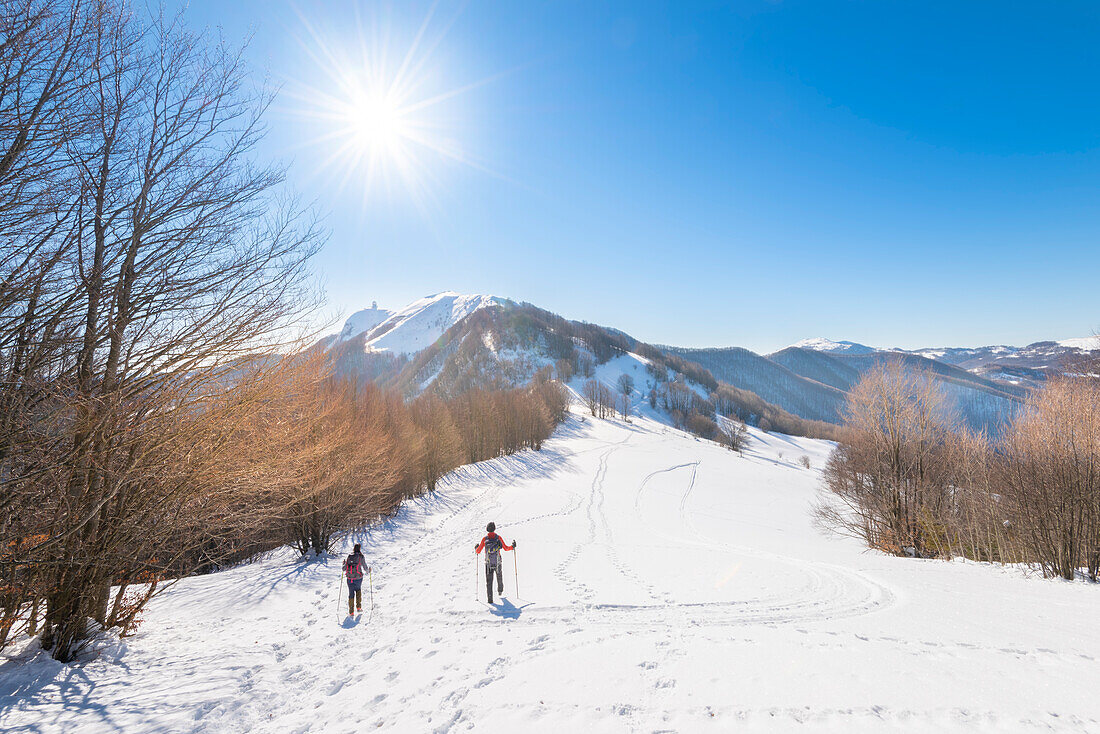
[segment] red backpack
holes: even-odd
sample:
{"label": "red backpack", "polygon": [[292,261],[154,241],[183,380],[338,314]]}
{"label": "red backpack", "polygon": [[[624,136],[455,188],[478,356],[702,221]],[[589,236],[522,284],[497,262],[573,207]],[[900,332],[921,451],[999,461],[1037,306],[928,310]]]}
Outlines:
{"label": "red backpack", "polygon": [[357,580],[363,578],[363,556],[358,554],[350,554],[344,563],[344,572],[348,580]]}

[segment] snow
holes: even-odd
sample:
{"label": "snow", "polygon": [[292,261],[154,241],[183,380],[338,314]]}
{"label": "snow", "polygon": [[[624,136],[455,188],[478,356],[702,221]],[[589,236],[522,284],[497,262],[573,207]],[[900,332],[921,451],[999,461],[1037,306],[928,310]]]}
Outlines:
{"label": "snow", "polygon": [[358,311],[350,316],[346,321],[338,337],[338,341],[346,341],[373,329],[394,315],[390,310],[372,307]]}
{"label": "snow", "polygon": [[[388,351],[404,354],[415,354],[436,342],[451,326],[480,309],[506,303],[504,299],[486,295],[465,295],[448,291],[417,300],[400,310],[391,314],[372,328],[367,336],[365,347],[367,351]],[[366,312],[356,313],[352,318]]]}
{"label": "snow", "polygon": [[[464,467],[445,478],[436,494],[411,500],[386,524],[346,539],[341,552],[360,539],[373,569],[375,612],[350,621],[340,615],[339,556],[306,563],[286,551],[226,572],[183,580],[151,603],[144,626],[117,650],[76,667],[56,665],[31,645],[0,665],[0,730],[28,732],[358,732],[366,730],[436,732],[810,731],[814,732],[1100,731],[1100,698],[1095,693],[1100,631],[1095,621],[1100,585],[1045,580],[1016,568],[888,557],[814,528],[810,512],[831,443],[751,430],[744,457],[640,415],[629,424],[582,417],[579,411],[538,451]],[[495,606],[485,605],[483,575],[472,550],[490,519],[519,548],[507,557],[504,598]],[[632,367],[625,356],[601,370],[601,380]]]}
{"label": "snow", "polygon": [[1092,337],[1073,338],[1062,340],[1055,342],[1060,346],[1085,351],[1100,350],[1100,336],[1090,336]]}
{"label": "snow", "polygon": [[833,353],[864,354],[880,351],[876,348],[849,341],[835,341],[825,338],[820,337],[804,339],[795,343],[790,347]]}

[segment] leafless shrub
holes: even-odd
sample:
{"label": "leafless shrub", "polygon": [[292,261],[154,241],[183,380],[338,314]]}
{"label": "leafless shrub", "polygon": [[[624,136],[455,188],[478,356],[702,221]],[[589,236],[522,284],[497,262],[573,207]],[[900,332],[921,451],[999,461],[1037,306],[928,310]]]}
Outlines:
{"label": "leafless shrub", "polygon": [[864,539],[870,545],[898,555],[930,556],[936,553],[938,542],[934,519],[942,516],[941,509],[948,497],[949,471],[946,448],[951,421],[946,399],[930,379],[912,375],[889,363],[870,372],[849,394],[844,437],[826,465],[824,479],[831,500],[817,505],[817,519],[828,528]]}
{"label": "leafless shrub", "polygon": [[1046,575],[1072,579],[1078,569],[1084,567],[1094,581],[1100,569],[1100,381],[1086,376],[1055,378],[1028,399],[1024,409],[1005,436],[1001,448],[1004,459],[1001,465],[1000,481],[1017,532],[1028,557],[1040,565]]}
{"label": "leafless shrub", "polygon": [[595,377],[585,382],[582,389],[582,395],[586,406],[594,417],[604,419],[613,417],[615,413],[615,396],[609,387]]}
{"label": "leafless shrub", "polygon": [[625,373],[621,373],[617,381],[617,385],[620,395],[620,404],[619,409],[621,417],[626,420],[630,417],[632,410],[632,396],[634,389],[634,380],[632,376]]}
{"label": "leafless shrub", "polygon": [[748,440],[748,429],[744,423],[731,419],[725,419],[720,425],[720,430],[717,435],[716,440],[722,445],[733,451],[742,452]]}

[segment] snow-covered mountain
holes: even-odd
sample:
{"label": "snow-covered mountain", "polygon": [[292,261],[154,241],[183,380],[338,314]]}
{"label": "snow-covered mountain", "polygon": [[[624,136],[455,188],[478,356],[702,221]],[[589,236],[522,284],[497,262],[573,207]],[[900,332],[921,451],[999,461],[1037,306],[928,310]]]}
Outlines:
{"label": "snow-covered mountain", "polygon": [[811,338],[768,356],[740,348],[686,349],[646,345],[617,329],[567,320],[528,304],[521,304],[493,296],[445,292],[422,298],[395,312],[373,307],[351,315],[337,339],[339,372],[392,386],[411,398],[429,388],[453,395],[471,389],[513,387],[527,384],[542,370],[555,370],[563,359],[577,368],[582,357],[600,365],[618,355],[634,353],[654,363],[655,372],[646,375],[645,390],[656,388],[655,375],[664,368],[672,379],[690,382],[705,403],[730,405],[717,397],[735,395],[734,415],[755,424],[767,416],[768,425],[783,424],[785,432],[828,435],[820,424],[840,424],[847,394],[865,372],[886,359],[900,359],[906,368],[931,373],[953,400],[966,424],[995,433],[1015,412],[1030,388],[1043,382],[1068,357],[1084,354],[1092,340],[1042,342],[1019,348],[1003,346],[916,350],[882,349],[850,341]]}
{"label": "snow-covered mountain", "polygon": [[1073,338],[1056,341],[1059,346],[1071,349],[1075,349],[1083,351],[1093,351],[1100,350],[1100,337],[1096,336],[1088,336],[1090,337]]}
{"label": "snow-covered mountain", "polygon": [[829,353],[864,354],[870,354],[880,349],[849,341],[835,341],[821,337],[804,339],[792,345],[793,348],[807,349]]}
{"label": "snow-covered mountain", "polygon": [[954,366],[909,353],[877,351],[828,351],[792,346],[770,355],[759,355],[741,348],[684,349],[665,346],[667,352],[706,368],[716,379],[740,389],[750,391],[766,401],[792,414],[808,420],[841,423],[848,394],[866,372],[887,359],[899,361],[905,369],[929,373],[952,398],[963,420],[972,427],[994,433],[1015,411],[1026,391],[1019,387],[997,382]]}
{"label": "snow-covered mountain", "polygon": [[366,332],[370,331],[394,315],[394,312],[387,309],[379,309],[376,304],[370,308],[361,310],[352,314],[346,321],[337,338],[340,341],[346,341]]}
{"label": "snow-covered mountain", "polygon": [[1085,337],[1050,341],[1040,341],[1025,346],[995,345],[976,347],[939,347],[908,350],[897,348],[874,348],[847,341],[838,342],[820,338],[802,340],[791,347],[833,355],[846,354],[900,354],[915,355],[940,363],[955,366],[979,376],[1008,385],[1031,388],[1040,385],[1050,376],[1062,371],[1073,362],[1100,350],[1100,337]]}
{"label": "snow-covered mountain", "polygon": [[[388,317],[375,326],[348,338],[325,341],[323,346],[333,350],[337,375],[379,383],[412,398],[429,389],[451,397],[475,389],[499,389],[523,386],[546,375],[565,376],[577,392],[593,373],[614,390],[622,369],[604,380],[605,367],[625,357],[636,380],[637,399],[654,404],[669,422],[684,426],[692,415],[700,417],[693,424],[701,436],[716,436],[715,412],[755,424],[765,420],[766,425],[798,435],[831,436],[834,429],[827,423],[815,423],[763,399],[753,392],[729,387],[718,402],[716,393],[722,386],[705,368],[637,340],[616,329],[567,320],[529,304],[522,304],[495,297],[448,292],[422,299]],[[353,335],[364,318],[357,313],[343,331]]]}
{"label": "snow-covered mountain", "polygon": [[339,335],[339,341],[346,341],[364,334],[364,349],[368,351],[387,351],[395,354],[414,355],[434,343],[451,327],[480,309],[509,303],[504,299],[488,295],[465,295],[448,291],[424,297],[395,312],[375,307],[356,312],[349,317]]}

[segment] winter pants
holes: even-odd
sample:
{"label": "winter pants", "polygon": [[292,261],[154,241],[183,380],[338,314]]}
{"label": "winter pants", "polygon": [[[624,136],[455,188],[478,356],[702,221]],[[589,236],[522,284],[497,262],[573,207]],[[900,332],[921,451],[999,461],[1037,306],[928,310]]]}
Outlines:
{"label": "winter pants", "polygon": [[493,577],[496,577],[498,589],[498,594],[502,594],[504,589],[503,580],[503,564],[499,563],[495,566],[486,563],[485,570],[486,568],[487,599],[489,603],[493,603]]}
{"label": "winter pants", "polygon": [[363,578],[357,579],[347,579],[349,594],[348,603],[349,615],[354,613],[355,608],[362,609],[362,597],[361,590]]}

